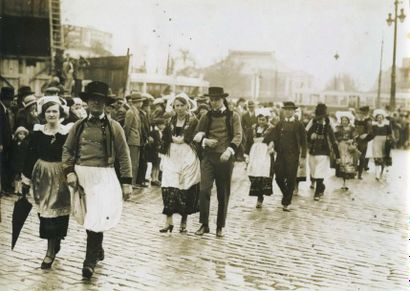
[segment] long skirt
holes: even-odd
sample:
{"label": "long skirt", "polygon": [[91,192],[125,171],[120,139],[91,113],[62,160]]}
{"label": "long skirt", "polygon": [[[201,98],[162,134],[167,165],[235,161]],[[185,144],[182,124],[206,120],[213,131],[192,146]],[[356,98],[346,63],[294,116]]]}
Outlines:
{"label": "long skirt", "polygon": [[75,171],[78,177],[78,182],[84,189],[86,205],[86,214],[84,220],[84,229],[96,232],[103,232],[112,228],[118,224],[122,213],[123,201],[122,189],[114,169],[110,167],[105,168],[101,167],[95,167],[75,165]]}
{"label": "long skirt", "polygon": [[309,155],[309,160],[310,176],[315,179],[323,179],[329,176],[330,166],[330,157],[326,155]]}
{"label": "long skirt", "polygon": [[199,193],[200,171],[200,162],[194,150],[187,144],[179,144],[171,143],[169,153],[169,155],[163,155],[161,159],[161,165],[163,173],[161,182],[163,203],[164,205],[163,214],[170,215],[177,213],[184,215],[195,213],[199,211]]}
{"label": "long skirt", "polygon": [[52,238],[64,238],[67,233],[70,210],[70,196],[69,191],[64,174],[63,174],[61,162],[49,162],[39,159],[34,165],[32,173],[32,186],[34,199],[40,221],[40,237],[45,239]]}
{"label": "long skirt", "polygon": [[391,161],[390,153],[390,149],[387,144],[387,137],[385,136],[375,136],[373,140],[369,142],[368,150],[366,154],[367,159],[368,158],[374,158],[374,161],[375,165],[387,166],[391,166],[392,162]]}
{"label": "long skirt", "polygon": [[357,149],[352,146],[348,141],[340,141],[338,145],[338,147],[340,155],[340,163],[337,168],[337,176],[346,179],[352,179],[355,177],[357,170],[358,157],[356,157],[357,153]]}
{"label": "long skirt", "polygon": [[274,169],[273,168],[274,163],[274,159],[272,155],[268,153],[268,147],[265,143],[259,142],[255,142],[252,146],[249,155],[249,163],[247,167],[247,173],[251,182],[249,194],[251,196],[255,196],[266,195],[268,196],[273,194],[272,186]]}

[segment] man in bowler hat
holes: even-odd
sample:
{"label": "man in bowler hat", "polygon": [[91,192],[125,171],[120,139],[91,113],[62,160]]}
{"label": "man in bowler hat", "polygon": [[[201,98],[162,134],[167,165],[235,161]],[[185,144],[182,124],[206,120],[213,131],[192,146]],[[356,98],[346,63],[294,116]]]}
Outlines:
{"label": "man in bowler hat", "polygon": [[10,150],[12,142],[12,133],[14,121],[14,115],[11,110],[10,106],[14,96],[14,89],[9,87],[2,87],[0,94],[0,168],[1,190],[4,194],[12,192],[12,182],[13,178],[11,174],[10,154]]}
{"label": "man in bowler hat", "polygon": [[296,183],[298,165],[305,163],[307,138],[305,129],[303,124],[295,118],[295,111],[297,108],[293,102],[284,102],[282,107],[283,115],[283,119],[279,121],[275,128],[267,134],[263,142],[268,143],[273,141],[277,155],[274,166],[276,181],[283,195],[282,202],[283,211],[289,211],[291,210],[290,206]]}
{"label": "man in bowler hat", "polygon": [[195,141],[200,142],[203,149],[202,153],[201,168],[200,197],[200,219],[201,227],[196,231],[195,235],[202,235],[209,232],[209,220],[210,198],[214,180],[216,184],[218,204],[217,222],[216,237],[223,237],[223,228],[225,224],[230,193],[232,172],[234,165],[235,155],[242,140],[242,130],[239,113],[229,110],[225,97],[229,95],[220,87],[209,87],[209,93],[205,95],[209,97],[212,110],[202,116],[199,121],[196,131],[198,132],[194,139]]}

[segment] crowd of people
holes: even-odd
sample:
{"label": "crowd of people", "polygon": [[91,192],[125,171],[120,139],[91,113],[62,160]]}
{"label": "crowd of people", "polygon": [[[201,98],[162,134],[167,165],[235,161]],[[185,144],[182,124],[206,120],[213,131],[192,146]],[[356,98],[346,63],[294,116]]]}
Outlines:
{"label": "crowd of people", "polygon": [[408,147],[409,131],[408,113],[398,112],[393,114],[381,109],[370,110],[367,105],[355,110],[329,113],[326,104],[318,104],[312,113],[297,107],[293,102],[283,102],[279,107],[240,98],[235,104],[221,87],[210,87],[208,93],[193,99],[183,93],[155,98],[146,93],[134,92],[124,98],[111,94],[108,85],[102,82],[95,81],[88,84],[78,97],[61,97],[61,90],[52,83],[46,88],[43,97],[36,97],[29,86],[20,87],[16,96],[12,87],[2,87],[0,98],[0,121],[1,185],[2,195],[18,194],[23,196],[32,193],[40,221],[40,237],[48,240],[47,253],[41,265],[41,269],[49,269],[61,247],[61,241],[67,234],[69,215],[73,212],[72,193],[85,193],[86,214],[82,223],[87,233],[87,249],[82,271],[84,277],[90,278],[98,261],[104,260],[103,233],[116,225],[120,220],[123,202],[137,189],[148,187],[161,187],[165,225],[158,232],[172,232],[174,227],[173,214],[181,215],[179,233],[187,233],[188,215],[199,212],[200,227],[194,234],[203,235],[210,232],[209,222],[211,190],[215,181],[218,202],[216,236],[223,238],[231,188],[232,171],[236,162],[244,162],[250,182],[249,196],[257,197],[256,208],[263,207],[264,196],[272,196],[274,178],[282,194],[282,209],[286,212],[292,211],[292,197],[298,194],[299,183],[309,178],[314,191],[313,200],[318,201],[325,195],[327,174],[333,167],[336,176],[341,178],[342,189],[348,191],[348,179],[362,179],[363,173],[369,170],[369,159],[375,163],[375,180],[381,181],[386,168],[392,165],[391,149]]}

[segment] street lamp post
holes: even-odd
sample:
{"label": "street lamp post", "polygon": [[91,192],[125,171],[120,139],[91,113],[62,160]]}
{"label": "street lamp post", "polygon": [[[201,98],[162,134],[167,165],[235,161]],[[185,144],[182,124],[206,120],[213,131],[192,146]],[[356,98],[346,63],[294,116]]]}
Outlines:
{"label": "street lamp post", "polygon": [[403,22],[406,16],[404,13],[404,9],[402,7],[400,10],[400,15],[398,15],[397,16],[399,0],[395,0],[394,4],[395,6],[394,18],[392,18],[392,13],[389,13],[388,16],[387,23],[389,26],[394,23],[394,27],[393,48],[393,59],[391,77],[391,85],[390,104],[391,110],[394,110],[396,105],[396,58],[397,36],[397,19],[399,19],[401,23],[402,22]]}

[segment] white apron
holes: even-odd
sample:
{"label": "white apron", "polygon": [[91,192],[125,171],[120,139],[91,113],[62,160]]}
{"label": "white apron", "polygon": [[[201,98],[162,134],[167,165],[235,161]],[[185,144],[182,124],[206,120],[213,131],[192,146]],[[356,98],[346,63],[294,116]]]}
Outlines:
{"label": "white apron", "polygon": [[326,155],[309,155],[309,162],[310,176],[315,179],[324,179],[328,177],[329,177],[330,167],[330,157]]}
{"label": "white apron", "polygon": [[86,201],[86,213],[84,221],[84,228],[96,232],[103,232],[112,228],[118,224],[122,213],[123,201],[122,189],[115,172],[114,168],[95,167],[75,165],[75,171],[78,177],[78,182],[84,189]]}
{"label": "white apron", "polygon": [[271,157],[268,151],[268,145],[262,142],[263,138],[254,138],[255,142],[252,146],[249,155],[249,163],[247,167],[247,175],[254,177],[270,177],[271,167]]}

